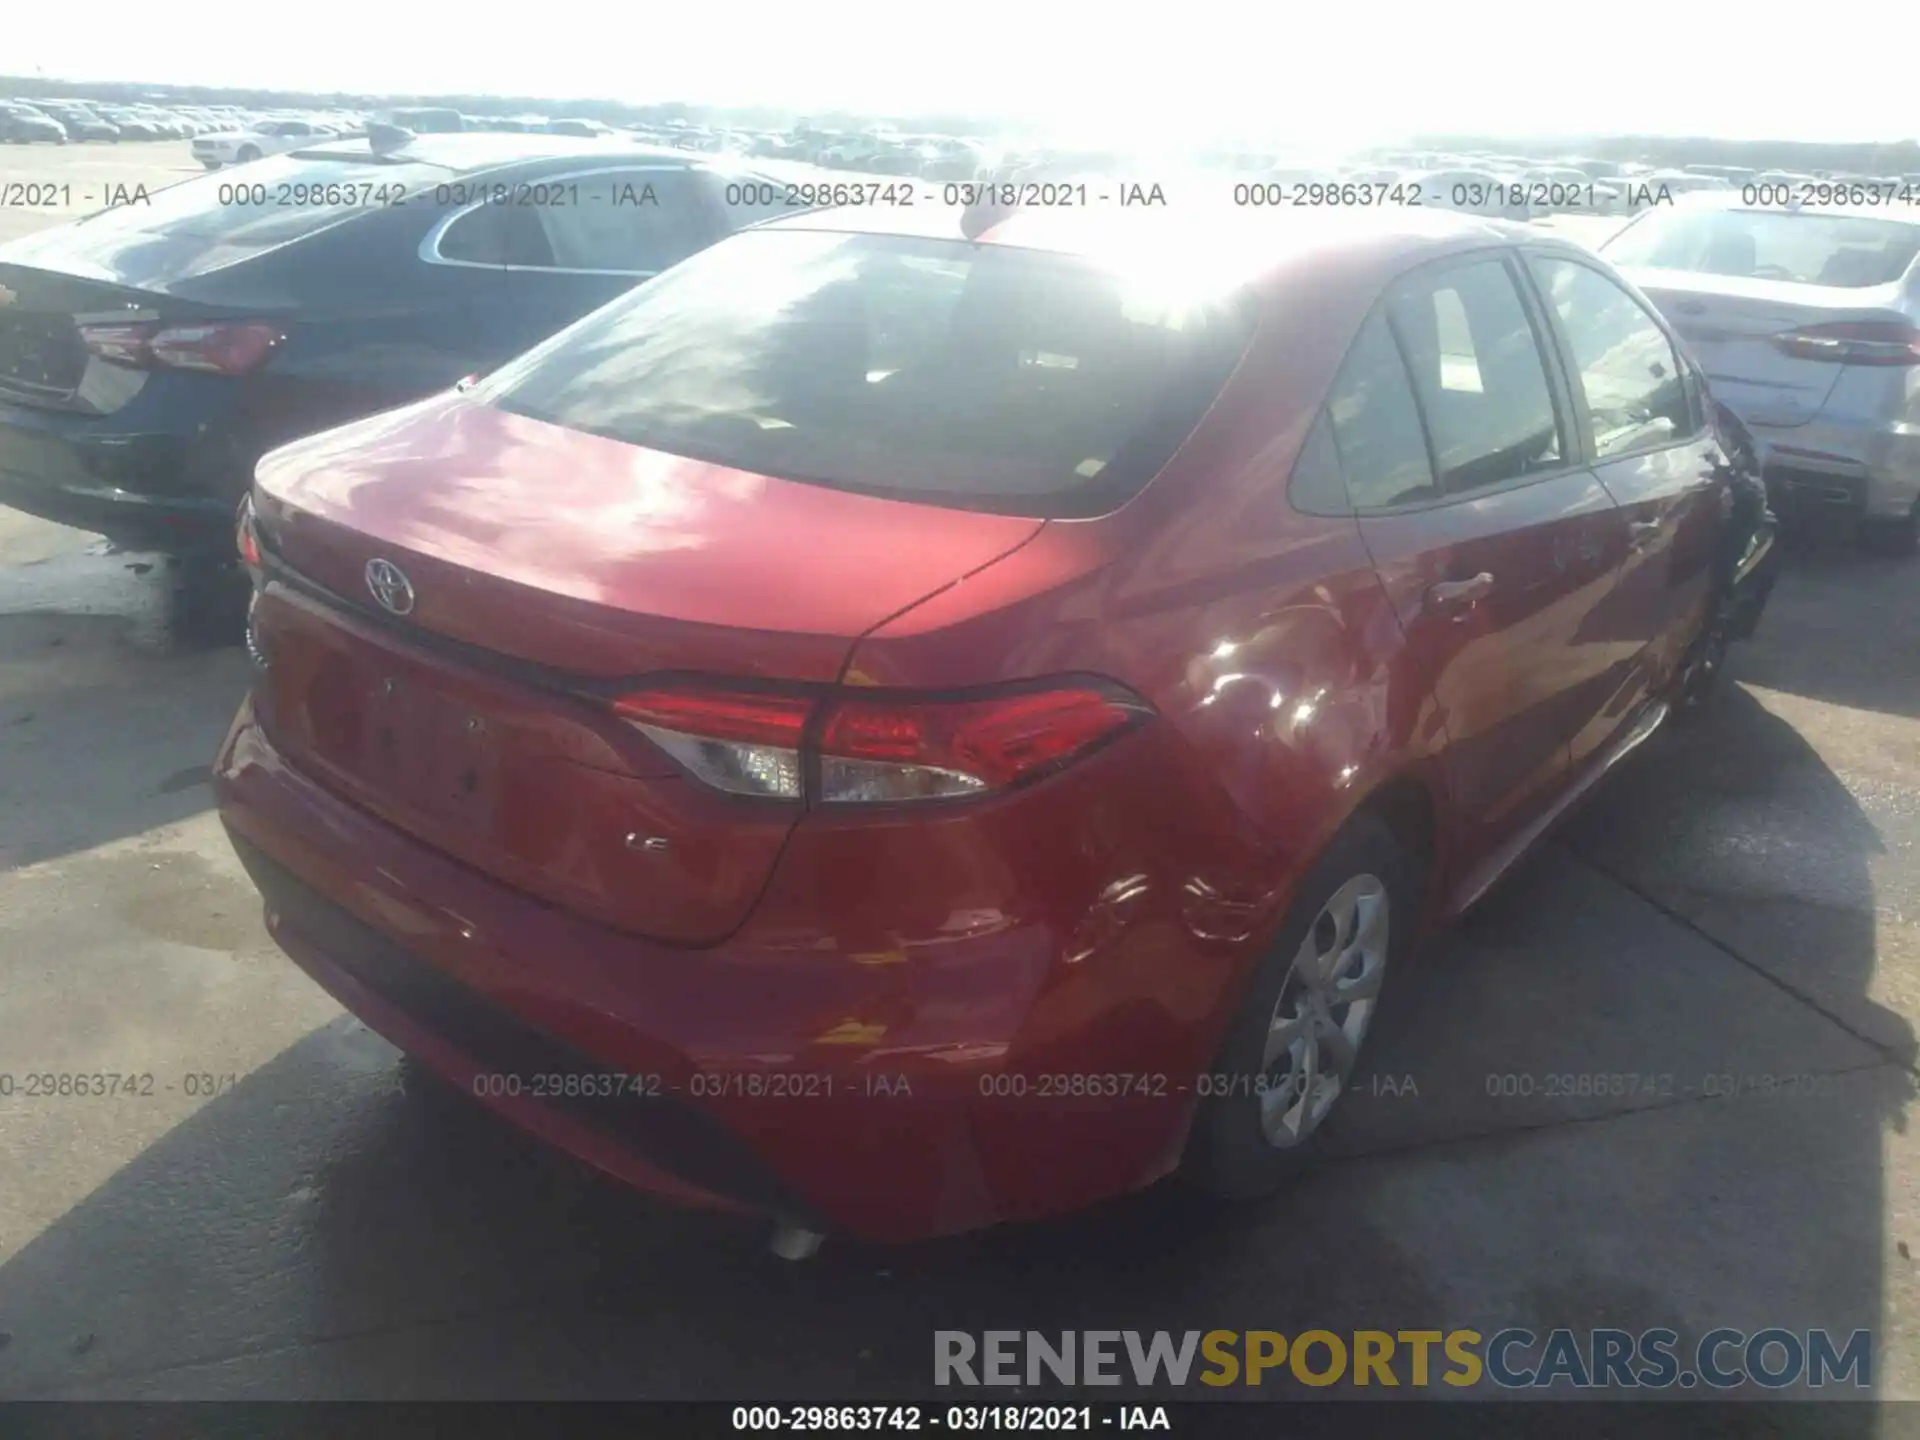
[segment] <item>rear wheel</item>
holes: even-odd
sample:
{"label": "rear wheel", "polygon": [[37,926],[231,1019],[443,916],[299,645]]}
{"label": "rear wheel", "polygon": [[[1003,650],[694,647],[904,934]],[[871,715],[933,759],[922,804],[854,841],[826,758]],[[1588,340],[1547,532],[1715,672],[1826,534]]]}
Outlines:
{"label": "rear wheel", "polygon": [[1209,1191],[1232,1199],[1270,1192],[1313,1159],[1324,1124],[1349,1081],[1376,1014],[1386,974],[1411,951],[1423,869],[1383,820],[1364,812],[1350,820],[1305,878],[1294,903],[1257,969],[1241,1008],[1204,1083],[1184,1163],[1188,1176]]}
{"label": "rear wheel", "polygon": [[261,151],[255,146],[249,145],[244,147],[238,152],[237,160],[242,163],[250,162],[261,158]]}

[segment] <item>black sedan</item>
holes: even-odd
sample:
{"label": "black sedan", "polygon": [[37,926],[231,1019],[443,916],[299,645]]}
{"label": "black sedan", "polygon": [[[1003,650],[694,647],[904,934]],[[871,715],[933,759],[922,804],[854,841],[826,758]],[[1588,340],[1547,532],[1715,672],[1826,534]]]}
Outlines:
{"label": "black sedan", "polygon": [[288,440],[439,391],[495,366],[657,272],[769,213],[766,202],[787,188],[724,162],[620,141],[481,134],[412,136],[384,134],[375,141],[345,141],[269,157],[238,170],[199,177],[0,247],[0,504],[105,535],[123,545],[190,556],[231,550],[230,520],[260,455]]}

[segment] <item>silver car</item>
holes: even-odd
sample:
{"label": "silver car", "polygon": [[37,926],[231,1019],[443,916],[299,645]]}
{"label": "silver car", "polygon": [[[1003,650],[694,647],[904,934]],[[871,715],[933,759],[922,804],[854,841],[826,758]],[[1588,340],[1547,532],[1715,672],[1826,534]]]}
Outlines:
{"label": "silver car", "polygon": [[1839,521],[1873,547],[1911,554],[1920,543],[1920,246],[1920,189],[1879,181],[1888,203],[1863,206],[1747,206],[1735,194],[1694,196],[1644,213],[1600,248],[1648,295],[1692,348],[1717,397],[1745,421],[1760,443],[1771,502],[1784,519]]}

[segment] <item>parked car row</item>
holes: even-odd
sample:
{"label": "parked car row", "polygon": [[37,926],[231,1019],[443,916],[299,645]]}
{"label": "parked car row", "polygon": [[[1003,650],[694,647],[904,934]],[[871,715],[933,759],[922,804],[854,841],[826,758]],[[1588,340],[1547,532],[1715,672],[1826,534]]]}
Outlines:
{"label": "parked car row", "polygon": [[85,141],[149,141],[192,138],[250,129],[295,118],[332,135],[343,136],[362,131],[367,117],[343,112],[264,112],[236,106],[159,105],[145,102],[127,103],[37,97],[0,100],[0,139],[15,143]]}

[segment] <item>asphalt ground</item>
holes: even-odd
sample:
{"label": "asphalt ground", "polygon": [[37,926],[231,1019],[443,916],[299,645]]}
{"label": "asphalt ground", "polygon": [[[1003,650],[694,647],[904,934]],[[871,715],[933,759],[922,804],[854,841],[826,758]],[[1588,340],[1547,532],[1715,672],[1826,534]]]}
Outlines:
{"label": "asphalt ground", "polygon": [[[935,1330],[1505,1328],[1872,1330],[1877,1394],[1920,1395],[1914,1277],[1920,1146],[1909,1129],[1920,978],[1920,566],[1829,547],[1794,553],[1757,639],[1736,651],[1730,685],[1699,724],[1659,735],[1499,892],[1390,987],[1363,1075],[1337,1119],[1337,1155],[1273,1200],[1224,1210],[1170,1184],[1063,1221],[884,1251],[834,1239],[805,1264],[771,1259],[761,1226],[661,1207],[532,1144],[466,1102],[402,1083],[397,1056],[303,977],[265,938],[256,897],[211,815],[204,770],[248,681],[243,653],[156,557],[114,553],[94,538],[0,510],[0,1072],[152,1072],[151,1097],[0,1098],[0,1397],[219,1398],[900,1398],[928,1391]],[[120,185],[192,173],[182,145],[0,150],[0,181],[59,173]],[[1578,1092],[1594,1076],[1671,1077],[1624,1094]],[[1872,1417],[1836,1411],[1824,1433],[1870,1435]],[[15,233],[61,214],[0,215]]]}

